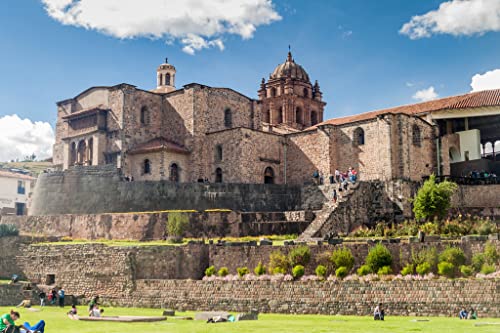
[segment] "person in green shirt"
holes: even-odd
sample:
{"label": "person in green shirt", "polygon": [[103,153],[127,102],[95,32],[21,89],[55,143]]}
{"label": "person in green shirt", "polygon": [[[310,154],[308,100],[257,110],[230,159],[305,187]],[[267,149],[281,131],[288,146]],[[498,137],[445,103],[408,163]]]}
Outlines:
{"label": "person in green shirt", "polygon": [[12,332],[19,331],[19,328],[22,328],[28,332],[32,332],[31,330],[27,328],[23,325],[20,325],[16,331],[15,321],[19,319],[20,318],[20,314],[18,312],[11,310],[10,313],[5,314],[0,317],[0,333],[8,333]]}

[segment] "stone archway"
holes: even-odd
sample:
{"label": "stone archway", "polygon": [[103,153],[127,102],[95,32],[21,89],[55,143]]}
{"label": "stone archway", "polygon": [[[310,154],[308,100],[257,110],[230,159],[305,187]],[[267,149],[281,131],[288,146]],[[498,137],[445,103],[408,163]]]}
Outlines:
{"label": "stone archway", "polygon": [[271,167],[267,167],[264,172],[264,183],[267,184],[274,184],[275,182],[275,175],[274,171]]}

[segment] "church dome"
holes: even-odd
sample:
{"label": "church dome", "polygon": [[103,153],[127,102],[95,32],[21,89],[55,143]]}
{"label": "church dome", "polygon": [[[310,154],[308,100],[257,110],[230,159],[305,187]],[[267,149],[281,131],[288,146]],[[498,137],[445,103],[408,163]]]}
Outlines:
{"label": "church dome", "polygon": [[307,73],[303,68],[303,67],[296,63],[292,57],[291,52],[289,52],[288,55],[287,60],[283,63],[277,66],[269,78],[272,79],[287,78],[289,75],[293,79],[297,79],[306,81],[307,82],[311,82]]}

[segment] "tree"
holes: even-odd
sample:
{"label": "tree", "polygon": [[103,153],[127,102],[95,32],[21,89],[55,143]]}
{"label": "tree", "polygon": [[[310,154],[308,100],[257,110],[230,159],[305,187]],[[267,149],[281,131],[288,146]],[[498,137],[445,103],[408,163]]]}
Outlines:
{"label": "tree", "polygon": [[181,243],[183,235],[189,227],[189,217],[185,214],[176,212],[172,212],[168,214],[167,226],[166,230],[169,238],[172,242]]}
{"label": "tree", "polygon": [[451,197],[457,188],[456,184],[447,180],[437,183],[434,173],[429,179],[425,181],[422,187],[418,191],[413,200],[414,205],[413,209],[416,219],[421,220],[427,220],[436,218],[443,219],[446,215],[450,206],[451,201]]}

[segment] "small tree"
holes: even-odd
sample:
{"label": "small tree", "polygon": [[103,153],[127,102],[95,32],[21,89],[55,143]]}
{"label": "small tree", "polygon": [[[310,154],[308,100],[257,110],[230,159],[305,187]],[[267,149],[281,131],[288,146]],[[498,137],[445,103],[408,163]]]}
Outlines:
{"label": "small tree", "polygon": [[368,254],[366,258],[366,264],[371,270],[371,271],[375,273],[379,271],[379,269],[385,266],[391,266],[392,262],[392,256],[389,250],[383,245],[379,243],[370,249]]}
{"label": "small tree", "polygon": [[422,187],[418,191],[413,200],[413,209],[416,219],[421,220],[427,220],[437,218],[441,219],[445,217],[450,206],[451,197],[457,188],[456,184],[446,180],[436,184],[436,178],[434,174],[429,177],[429,179],[425,181]]}
{"label": "small tree", "polygon": [[170,240],[174,242],[182,242],[182,238],[189,225],[189,219],[187,215],[181,213],[173,212],[168,214],[167,229],[167,234]]}

